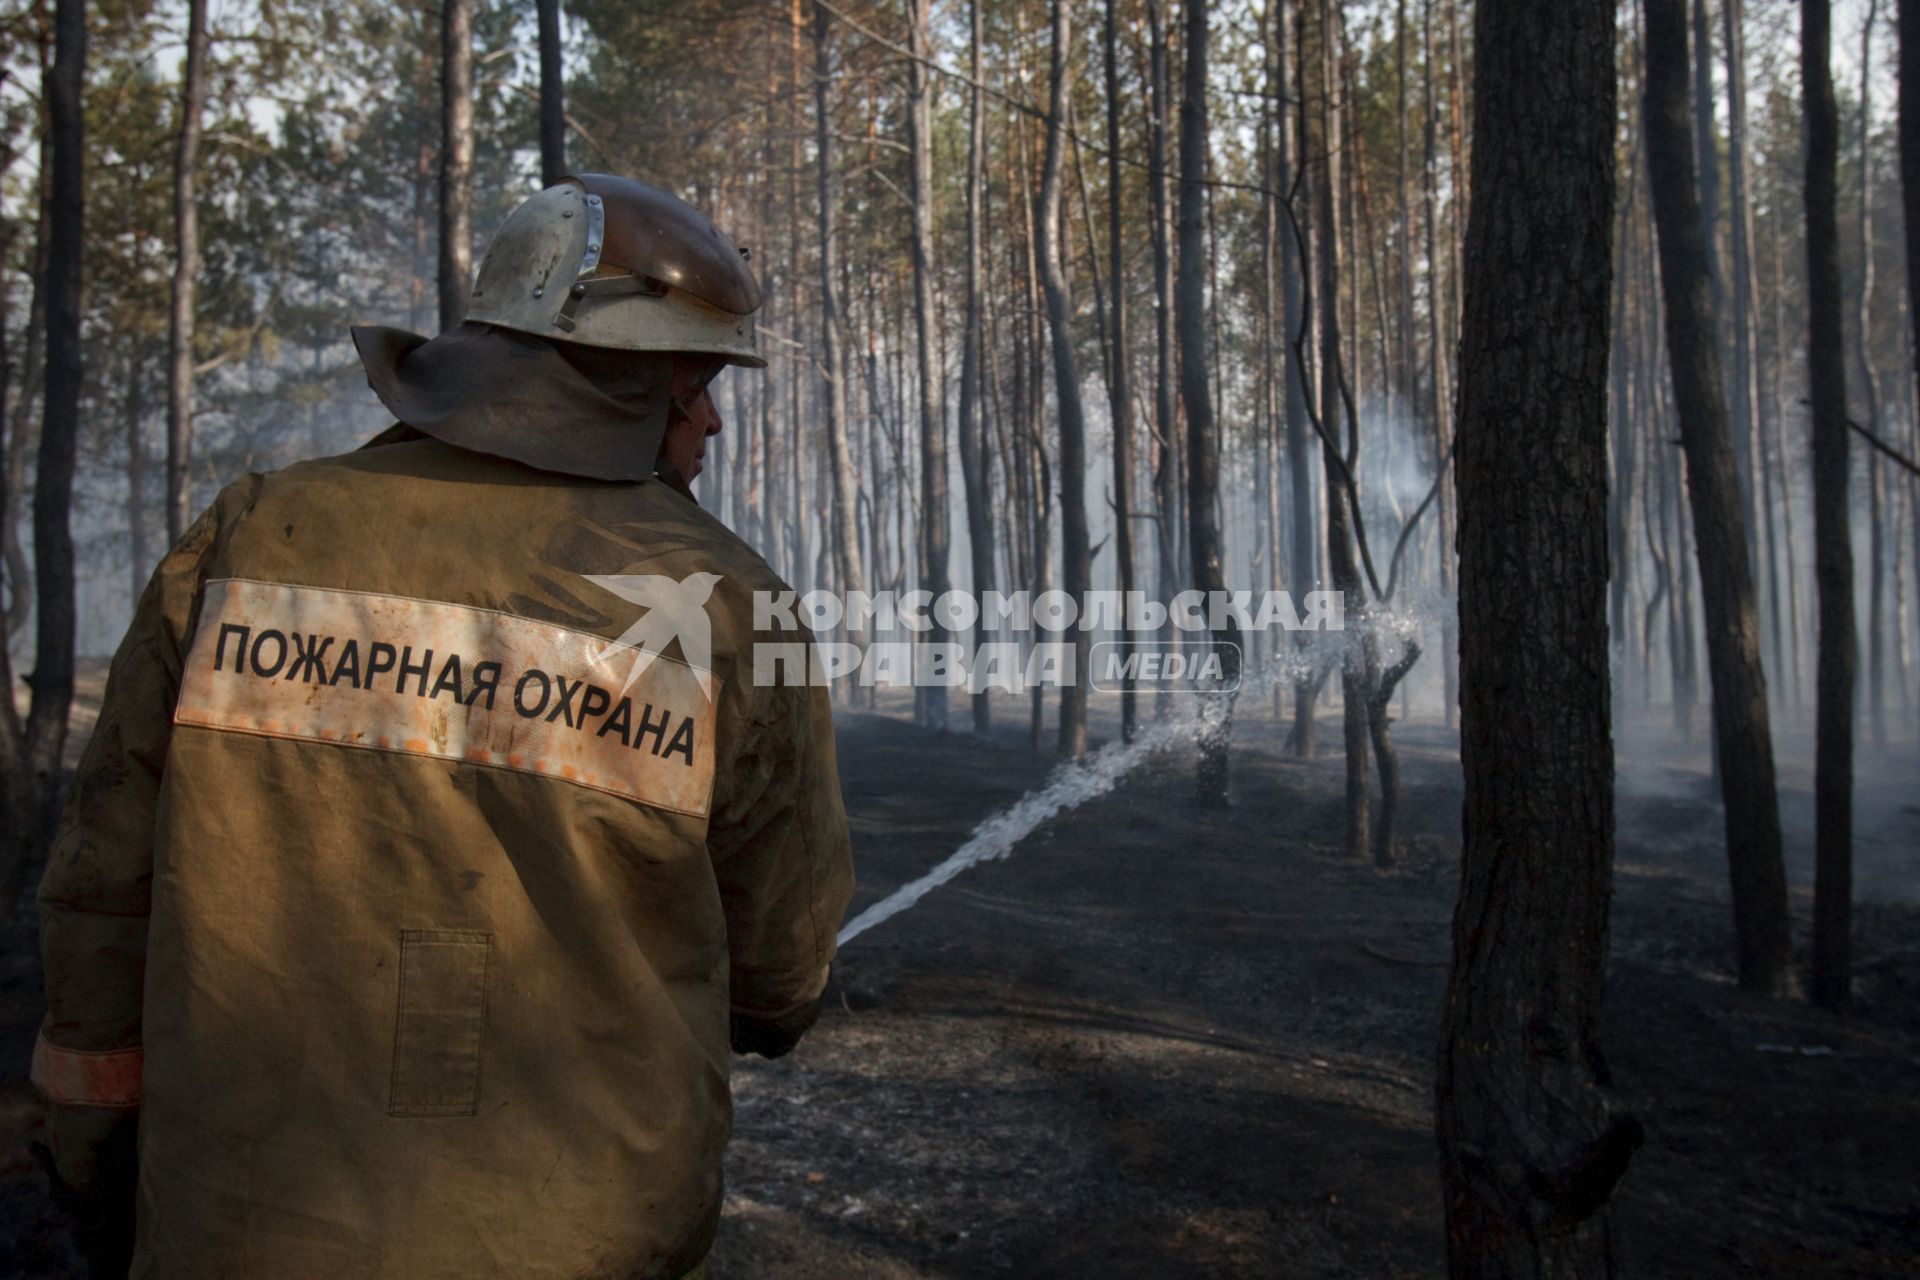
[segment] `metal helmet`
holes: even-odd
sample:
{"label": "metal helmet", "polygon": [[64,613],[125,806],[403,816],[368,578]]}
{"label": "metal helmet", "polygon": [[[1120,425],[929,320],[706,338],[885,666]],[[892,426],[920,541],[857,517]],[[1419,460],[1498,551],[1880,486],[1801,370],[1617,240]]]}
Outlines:
{"label": "metal helmet", "polygon": [[752,316],[764,299],[742,251],[690,204],[649,184],[615,175],[573,175],[522,202],[496,232],[480,264],[465,318],[565,342],[635,351],[710,353],[734,364],[763,368]]}

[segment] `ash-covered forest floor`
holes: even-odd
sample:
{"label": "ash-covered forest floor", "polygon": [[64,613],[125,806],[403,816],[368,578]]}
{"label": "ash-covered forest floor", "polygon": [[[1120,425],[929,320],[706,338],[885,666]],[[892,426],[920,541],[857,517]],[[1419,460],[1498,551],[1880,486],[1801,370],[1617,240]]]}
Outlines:
{"label": "ash-covered forest floor", "polygon": [[[1397,725],[1405,782],[1401,864],[1386,873],[1347,860],[1340,847],[1341,760],[1292,760],[1265,708],[1243,705],[1235,723],[1232,808],[1196,808],[1187,757],[1159,756],[1112,791],[1046,823],[1002,861],[984,863],[844,948],[821,1024],[789,1059],[737,1060],[727,1213],[709,1268],[715,1280],[854,1280],[865,1277],[1424,1277],[1445,1274],[1430,1091],[1460,840],[1457,737],[1435,721]],[[1615,1204],[1619,1273],[1668,1277],[1920,1277],[1920,757],[1911,737],[1884,750],[1861,740],[1855,919],[1856,1011],[1846,1020],[1735,990],[1719,814],[1703,753],[1629,724],[1620,730],[1617,874],[1605,1042],[1623,1101],[1649,1133]],[[841,771],[854,830],[859,910],[943,860],[979,821],[1044,782],[1053,761],[1029,751],[1025,702],[1001,701],[992,739],[918,730],[895,698],[840,723]],[[72,1272],[23,1149],[38,1120],[25,1072],[40,999],[26,908],[0,951],[0,1275],[55,1276]],[[1811,774],[1787,731],[1781,772],[1796,930],[1803,953],[1811,904]],[[1322,748],[1337,754],[1340,724],[1331,711],[1320,722]],[[1115,735],[1110,706],[1095,705],[1095,740]]]}

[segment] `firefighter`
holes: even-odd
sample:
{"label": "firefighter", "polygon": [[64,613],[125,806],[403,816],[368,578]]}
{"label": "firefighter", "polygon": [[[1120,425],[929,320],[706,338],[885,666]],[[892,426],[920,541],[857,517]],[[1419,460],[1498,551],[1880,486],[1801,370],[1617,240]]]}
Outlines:
{"label": "firefighter", "polygon": [[241,479],[223,491],[158,566],[118,653],[38,896],[48,1009],[32,1070],[48,1109],[45,1159],[95,1274],[176,1277],[680,1277],[699,1274],[721,1210],[721,1152],[730,1130],[729,1053],[788,1051],[816,1016],[852,876],[826,691],[754,680],[755,593],[786,590],[762,559],[694,501],[688,488],[719,421],[706,385],[725,364],[760,366],[752,318],[762,295],[742,252],[685,202],[632,179],[585,174],[532,196],[503,223],[479,267],[465,325],[431,341],[385,328],[353,331],[370,382],[398,423],[359,450]]}

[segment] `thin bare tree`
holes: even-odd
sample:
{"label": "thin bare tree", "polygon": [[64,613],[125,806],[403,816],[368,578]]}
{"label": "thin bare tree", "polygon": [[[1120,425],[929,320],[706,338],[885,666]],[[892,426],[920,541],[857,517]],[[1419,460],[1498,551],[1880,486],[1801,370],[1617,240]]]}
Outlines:
{"label": "thin bare tree", "polygon": [[1741,985],[1748,990],[1783,996],[1795,989],[1766,683],[1760,656],[1759,623],[1714,326],[1710,269],[1688,132],[1685,0],[1645,0],[1645,124],[1650,185],[1656,221],[1670,365],[1697,545]]}
{"label": "thin bare tree", "polygon": [[825,378],[825,404],[832,497],[832,559],[841,593],[866,590],[866,577],[858,532],[855,483],[848,420],[846,363],[838,297],[838,268],[832,175],[833,157],[830,92],[829,15],[825,7],[814,6],[813,37],[815,56],[815,136],[818,192],[817,209],[821,347]]}
{"label": "thin bare tree", "polygon": [[[1085,604],[1091,584],[1091,558],[1085,495],[1087,465],[1085,416],[1071,325],[1073,310],[1062,258],[1063,244],[1062,194],[1066,144],[1066,118],[1071,60],[1071,0],[1051,0],[1051,56],[1046,135],[1037,221],[1037,253],[1050,335],[1058,423],[1063,585],[1068,597]],[[1060,688],[1059,747],[1061,755],[1078,758],[1087,751],[1086,684],[1089,632],[1078,625],[1071,632],[1074,655],[1073,678]]]}
{"label": "thin bare tree", "polygon": [[[1108,394],[1112,434],[1112,509],[1114,520],[1114,540],[1119,590],[1130,595],[1136,584],[1132,534],[1133,388],[1122,217],[1123,193],[1122,106],[1117,55],[1118,0],[1106,0],[1103,29],[1103,59],[1106,107],[1108,249],[1109,273],[1112,284]],[[1124,632],[1117,648],[1125,672],[1121,694],[1121,731],[1123,741],[1131,741],[1135,734],[1137,710],[1136,682],[1131,664],[1127,663],[1130,647]]]}
{"label": "thin bare tree", "polygon": [[[930,0],[910,0],[907,112],[910,160],[911,250],[914,291],[915,355],[920,435],[920,588],[936,599],[948,590],[950,530],[947,476],[948,458],[939,360],[939,323],[934,294],[932,132],[928,60],[932,49]],[[948,726],[948,696],[944,686],[915,687],[920,723],[941,731]],[[936,619],[926,638],[936,643],[945,639],[945,629]]]}
{"label": "thin bare tree", "polygon": [[471,282],[471,225],[474,140],[471,0],[443,0],[441,55],[441,153],[439,167],[439,245],[438,272],[439,326],[443,332],[457,327],[464,318]]}
{"label": "thin bare tree", "polygon": [[540,71],[539,90],[539,135],[543,187],[557,184],[568,171],[565,156],[566,132],[564,97],[564,71],[560,0],[537,0]]}
{"label": "thin bare tree", "polygon": [[[968,162],[966,221],[965,305],[957,429],[968,522],[969,547],[974,591],[979,598],[998,581],[995,570],[990,451],[984,447],[984,313],[982,293],[983,257],[983,221],[986,216],[986,159],[982,82],[982,0],[969,0]],[[983,687],[972,693],[972,724],[977,735],[991,733],[990,692]],[[990,624],[983,612],[975,624],[975,646],[986,643]]]}
{"label": "thin bare tree", "polygon": [[[1225,591],[1218,515],[1217,432],[1208,366],[1211,334],[1206,298],[1208,268],[1206,212],[1209,133],[1207,78],[1210,37],[1207,0],[1185,0],[1185,60],[1180,121],[1179,252],[1176,297],[1181,399],[1186,415],[1188,489],[1187,510],[1193,587],[1209,594]],[[1223,662],[1224,691],[1209,694],[1200,737],[1195,796],[1202,804],[1221,805],[1227,803],[1231,718],[1240,669],[1237,626],[1229,617],[1223,629],[1209,633]]]}
{"label": "thin bare tree", "polygon": [[200,251],[196,183],[206,86],[208,43],[206,0],[188,0],[186,24],[186,53],[183,63],[174,165],[175,262],[171,288],[166,474],[167,478],[166,514],[168,542],[177,541],[192,518],[191,450],[193,427],[195,300],[200,264]]}

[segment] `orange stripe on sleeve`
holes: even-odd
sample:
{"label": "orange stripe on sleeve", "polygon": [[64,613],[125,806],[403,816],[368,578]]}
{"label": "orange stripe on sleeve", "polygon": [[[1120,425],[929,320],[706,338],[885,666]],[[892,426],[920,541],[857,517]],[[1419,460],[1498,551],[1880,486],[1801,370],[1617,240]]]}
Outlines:
{"label": "orange stripe on sleeve", "polygon": [[49,1101],[58,1104],[124,1108],[140,1106],[143,1071],[143,1050],[139,1047],[106,1051],[68,1050],[49,1041],[43,1032],[36,1042],[32,1058],[31,1081]]}

